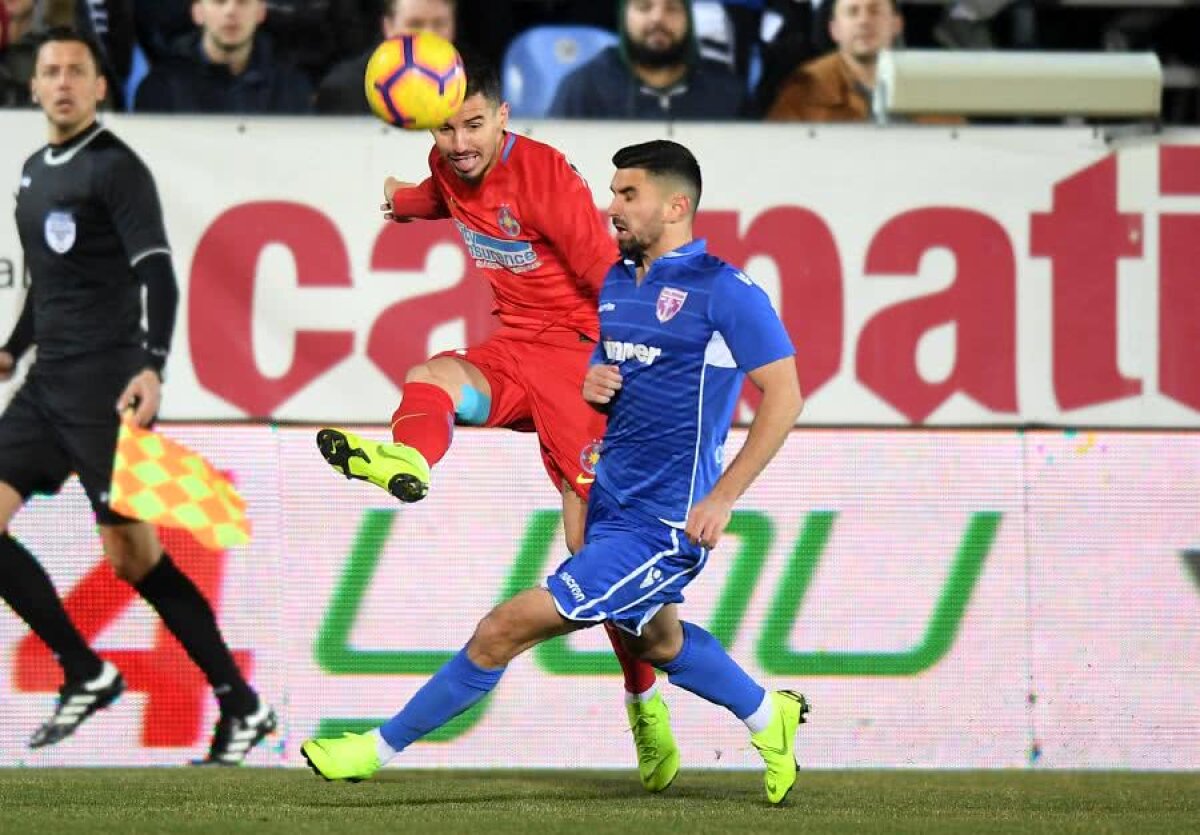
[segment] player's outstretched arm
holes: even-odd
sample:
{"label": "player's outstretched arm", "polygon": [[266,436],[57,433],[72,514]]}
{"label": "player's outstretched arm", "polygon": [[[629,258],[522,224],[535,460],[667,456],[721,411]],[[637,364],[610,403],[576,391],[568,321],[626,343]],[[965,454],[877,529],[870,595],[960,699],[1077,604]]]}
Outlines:
{"label": "player's outstretched arm", "polygon": [[385,200],[381,207],[385,219],[395,222],[406,223],[416,219],[438,219],[448,217],[449,213],[432,178],[427,179],[419,184],[402,181],[390,176],[385,179],[383,188]]}
{"label": "player's outstretched arm", "polygon": [[746,442],[708,496],[694,506],[689,514],[685,531],[691,541],[709,548],[714,547],[722,536],[731,516],[733,505],[753,482],[779,450],[803,409],[803,402],[794,357],[788,356],[766,364],[749,372],[748,376],[764,395],[749,430]]}

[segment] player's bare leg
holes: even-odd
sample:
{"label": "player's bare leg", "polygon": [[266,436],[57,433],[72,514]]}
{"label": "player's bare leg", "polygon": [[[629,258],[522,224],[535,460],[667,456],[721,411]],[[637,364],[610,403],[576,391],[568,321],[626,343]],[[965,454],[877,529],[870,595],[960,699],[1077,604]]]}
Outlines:
{"label": "player's bare leg", "polygon": [[410,503],[424,498],[429,488],[431,468],[444,456],[450,445],[456,416],[466,424],[482,424],[487,420],[491,391],[488,381],[479,369],[461,357],[439,356],[413,368],[407,373],[400,406],[393,416],[392,425],[393,443],[377,443],[340,429],[326,428],[317,433],[318,448],[329,464],[347,477],[368,481],[384,489],[403,502]]}
{"label": "player's bare leg", "polygon": [[[626,710],[637,756],[639,776],[646,789],[653,792],[663,791],[672,783],[678,773],[680,757],[671,729],[667,706],[657,687],[657,676],[654,667],[630,653],[622,641],[618,629],[606,621],[604,627],[621,668],[624,684]],[[563,504],[562,516],[567,547],[571,554],[577,553],[584,545],[587,502],[564,480],[561,485]]]}
{"label": "player's bare leg", "polygon": [[585,499],[577,493],[565,479],[560,483],[560,490],[562,497],[562,516],[566,546],[569,553],[573,555],[581,550],[585,541],[585,531],[587,504]]}
{"label": "player's bare leg", "polygon": [[528,649],[546,640],[585,628],[588,624],[567,620],[559,613],[549,592],[543,588],[531,588],[521,592],[493,608],[479,623],[466,647],[467,656],[476,665],[488,669],[503,667]]}
{"label": "player's bare leg", "polygon": [[[464,387],[471,386],[487,397],[491,396],[490,384],[483,372],[473,364],[462,358],[450,356],[438,356],[412,368],[407,372],[405,380],[407,386],[414,383],[427,384],[440,388],[452,398],[455,409],[462,403]],[[393,420],[393,430],[397,420]]]}

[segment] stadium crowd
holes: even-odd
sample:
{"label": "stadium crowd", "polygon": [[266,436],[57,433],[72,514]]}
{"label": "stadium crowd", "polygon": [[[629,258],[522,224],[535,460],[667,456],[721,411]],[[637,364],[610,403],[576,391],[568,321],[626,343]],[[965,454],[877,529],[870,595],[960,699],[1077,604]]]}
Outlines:
{"label": "stadium crowd", "polygon": [[1125,4],[1079,0],[627,0],[107,0],[0,0],[0,107],[30,107],[29,80],[39,31],[66,24],[96,35],[105,48],[111,109],[139,112],[366,114],[360,83],[369,53],[377,41],[400,29],[429,27],[505,68],[506,95],[524,91],[530,102],[514,109],[515,115],[584,118],[813,121],[861,121],[869,118],[876,54],[889,46],[967,49],[1154,50],[1166,68],[1163,122],[1200,124],[1200,3],[1129,0]]}

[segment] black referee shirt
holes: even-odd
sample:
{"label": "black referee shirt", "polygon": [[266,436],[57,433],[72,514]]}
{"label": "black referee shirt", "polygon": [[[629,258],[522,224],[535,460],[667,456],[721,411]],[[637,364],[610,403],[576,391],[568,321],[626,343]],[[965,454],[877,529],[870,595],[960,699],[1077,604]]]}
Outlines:
{"label": "black referee shirt", "polygon": [[30,294],[39,360],[62,359],[143,344],[141,286],[132,267],[149,255],[169,252],[160,205],[152,175],[138,156],[123,142],[98,123],[64,144],[46,146],[25,161],[17,194],[15,219],[31,278]]}

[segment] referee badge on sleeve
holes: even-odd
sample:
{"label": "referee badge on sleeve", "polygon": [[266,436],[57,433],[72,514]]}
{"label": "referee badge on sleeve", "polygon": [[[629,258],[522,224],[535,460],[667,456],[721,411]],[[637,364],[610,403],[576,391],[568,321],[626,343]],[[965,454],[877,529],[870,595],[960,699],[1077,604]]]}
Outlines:
{"label": "referee badge on sleeve", "polygon": [[44,227],[44,235],[47,245],[57,254],[65,254],[72,248],[76,238],[76,223],[72,213],[63,211],[53,211],[46,216]]}

